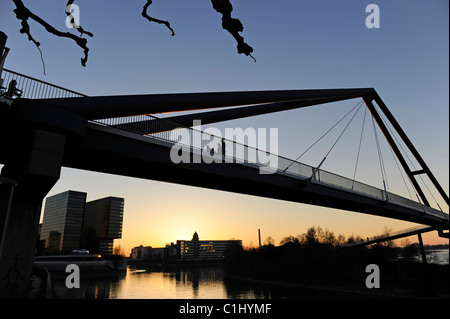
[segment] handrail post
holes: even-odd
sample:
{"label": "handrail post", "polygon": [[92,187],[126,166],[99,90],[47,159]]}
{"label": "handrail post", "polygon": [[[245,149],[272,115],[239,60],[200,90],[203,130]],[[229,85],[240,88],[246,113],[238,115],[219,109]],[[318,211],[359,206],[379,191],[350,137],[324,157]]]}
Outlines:
{"label": "handrail post", "polygon": [[326,159],[326,157],[324,157],[320,163],[314,170],[310,178],[311,179],[316,180],[316,174]]}

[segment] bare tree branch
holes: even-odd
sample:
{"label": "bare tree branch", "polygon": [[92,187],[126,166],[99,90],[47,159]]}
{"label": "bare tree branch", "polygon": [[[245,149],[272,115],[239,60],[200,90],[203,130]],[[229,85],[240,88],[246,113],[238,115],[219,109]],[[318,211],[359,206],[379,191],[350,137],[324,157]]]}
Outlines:
{"label": "bare tree branch", "polygon": [[142,15],[143,17],[147,19],[151,22],[155,22],[157,23],[166,25],[171,31],[173,36],[175,35],[174,31],[171,27],[169,22],[167,21],[157,19],[150,17],[147,13],[148,7],[152,4],[152,0],[147,0],[147,1],[143,8]]}
{"label": "bare tree branch", "polygon": [[[71,18],[70,22],[75,29],[80,32],[80,36],[84,35],[82,34],[87,34],[88,36],[93,37],[93,35],[91,32],[87,31],[84,30],[81,26],[76,24],[75,22],[75,18],[71,15],[70,9],[69,5],[70,6],[73,4],[74,0],[68,0],[67,4],[66,5],[66,15],[70,18]],[[68,6],[69,8],[69,13],[67,10]]]}
{"label": "bare tree branch", "polygon": [[[62,32],[58,30],[37,15],[32,12],[23,4],[22,0],[12,0],[16,7],[15,12],[17,19],[21,21],[21,27],[20,32],[27,35],[29,41],[32,41],[40,52],[45,74],[45,64],[42,56],[42,52],[39,47],[40,43],[34,39],[31,34],[30,27],[28,23],[28,19],[32,19],[45,28],[47,32],[57,36],[72,39],[84,52],[84,58],[80,58],[82,66],[86,66],[88,55],[87,39],[83,38],[83,33],[91,37],[94,35],[90,32],[85,30],[79,25],[75,24],[75,19],[71,13],[70,7],[75,0],[67,0],[66,10],[66,14],[70,19],[70,23],[76,30],[80,32],[80,37],[68,32]],[[256,62],[255,58],[251,55],[253,48],[245,42],[243,37],[239,34],[244,28],[239,19],[230,17],[233,8],[229,0],[211,0],[213,7],[217,12],[222,14],[222,27],[230,33],[234,37],[237,42],[237,49],[239,54],[244,54],[251,57]],[[153,3],[152,0],[147,0],[143,7],[142,16],[152,22],[165,25],[172,33],[173,37],[175,34],[168,21],[160,20],[149,16],[147,12],[150,5]]]}
{"label": "bare tree branch", "polygon": [[84,58],[81,59],[82,66],[86,66],[88,56],[87,39],[76,36],[68,32],[62,32],[56,29],[41,18],[33,13],[23,4],[21,0],[13,0],[14,4],[16,5],[16,9],[14,9],[17,19],[21,20],[22,27],[19,32],[27,34],[29,40],[33,42],[39,48],[40,43],[35,40],[32,36],[30,32],[30,28],[27,21],[30,18],[44,27],[48,32],[57,36],[62,37],[69,38],[75,41],[77,45],[81,47],[84,51]]}
{"label": "bare tree branch", "polygon": [[229,0],[211,0],[214,9],[218,12],[222,14],[222,25],[223,29],[227,30],[236,40],[238,44],[237,48],[239,54],[243,53],[246,55],[251,57],[256,61],[251,54],[253,52],[253,48],[244,42],[244,38],[238,33],[243,31],[243,26],[239,19],[232,18],[231,13],[233,9],[232,5]]}

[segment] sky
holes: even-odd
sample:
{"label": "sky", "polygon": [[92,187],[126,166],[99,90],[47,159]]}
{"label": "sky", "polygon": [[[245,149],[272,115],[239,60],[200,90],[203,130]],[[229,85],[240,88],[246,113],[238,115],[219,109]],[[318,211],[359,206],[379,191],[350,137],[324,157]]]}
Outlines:
{"label": "sky", "polygon": [[[153,17],[170,21],[175,36],[163,25],[148,22],[140,15],[145,1],[75,1],[80,10],[80,25],[95,36],[88,39],[89,55],[86,68],[81,66],[82,50],[71,40],[50,35],[37,23],[30,21],[31,33],[40,43],[45,65],[45,75],[39,52],[27,36],[19,33],[20,25],[13,12],[13,1],[1,0],[0,5],[0,29],[8,35],[7,47],[11,49],[5,64],[6,68],[91,96],[108,95],[344,88],[375,88],[448,194],[449,180],[449,2],[445,0],[371,0],[259,0],[233,1],[233,17],[239,18],[245,27],[242,35],[247,43],[253,47],[255,62],[249,57],[237,53],[235,39],[221,27],[221,17],[207,0],[185,1],[165,0],[153,1],[149,13]],[[137,245],[160,247],[180,239],[191,239],[195,230],[201,239],[242,239],[244,246],[257,246],[259,228],[263,242],[269,235],[278,243],[285,236],[303,234],[310,226],[319,226],[338,234],[368,237],[383,233],[386,228],[394,231],[412,227],[416,224],[393,219],[219,191],[85,171],[63,168],[60,179],[48,195],[53,195],[70,189],[86,192],[89,200],[110,196],[125,197],[125,208],[122,239],[114,240],[127,252]],[[278,128],[280,155],[294,159],[300,155],[360,100],[352,100],[209,125],[223,130],[228,127]],[[352,178],[354,172],[358,144],[364,116],[361,111],[321,168]],[[357,179],[381,188],[382,184],[371,122],[366,120]],[[66,27],[65,1],[42,0],[23,2],[28,8],[61,31],[77,33]],[[382,141],[390,188],[395,192],[408,197],[386,141]],[[317,166],[343,128],[337,128],[302,158],[302,162]],[[371,3],[379,6],[380,28],[366,28],[366,8]],[[424,235],[425,244],[449,243],[434,233]],[[435,192],[436,199],[448,214],[448,208]]]}

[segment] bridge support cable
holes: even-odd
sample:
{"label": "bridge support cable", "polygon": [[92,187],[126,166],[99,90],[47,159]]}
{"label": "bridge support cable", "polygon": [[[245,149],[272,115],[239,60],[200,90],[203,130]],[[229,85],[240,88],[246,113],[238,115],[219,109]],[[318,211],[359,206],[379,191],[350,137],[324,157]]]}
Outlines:
{"label": "bridge support cable", "polygon": [[[394,128],[401,138],[427,175],[431,181],[446,203],[449,205],[449,197],[437,180],[427,165],[405,133],[400,126],[383,101],[376,92],[367,96],[362,97],[366,102],[369,108],[374,108],[371,100],[375,100],[380,109],[385,115]],[[407,168],[406,162],[399,159],[401,163],[408,175],[408,176],[412,181],[414,186],[419,188],[418,191],[421,198],[423,199],[425,198],[424,202],[429,206],[428,202],[422,192],[418,186],[416,181],[411,171]],[[399,156],[398,148],[393,148],[397,156]],[[391,140],[388,139],[389,143],[395,143]],[[382,132],[386,135],[385,131]]]}
{"label": "bridge support cable", "polygon": [[386,198],[385,199],[387,202],[389,199],[388,192],[389,188],[387,182],[387,176],[385,168],[383,159],[380,145],[376,128],[374,119],[372,116],[372,121],[375,139],[377,148],[377,152],[379,161],[382,179],[384,189]]}
{"label": "bridge support cable", "polygon": [[[413,198],[407,183],[405,179],[404,175],[399,165],[398,160],[395,155],[392,149],[393,148],[390,148],[392,156],[393,156],[394,160],[395,163],[399,172],[403,182],[411,200],[413,200]],[[415,194],[417,195],[416,191]]]}
{"label": "bridge support cable", "polygon": [[[410,164],[414,171],[411,172],[413,176],[418,175],[423,184],[428,191],[428,192],[441,212],[445,214],[442,209],[426,182],[422,177],[421,174],[426,174],[425,170],[421,170],[417,169],[414,163],[408,154],[405,150],[395,134],[394,133],[390,127],[391,126],[385,124],[385,125],[397,143],[403,153]],[[395,156],[395,154],[393,154],[395,161],[396,164],[400,172],[402,178],[404,182],[406,188],[412,200],[412,196],[410,192],[401,170],[399,166],[398,165],[398,160]],[[419,202],[421,202],[419,198],[417,192],[415,192],[416,197],[419,199]],[[394,153],[392,149],[392,146],[391,148],[391,152]],[[383,118],[381,119],[385,122],[386,122]]]}
{"label": "bridge support cable", "polygon": [[361,108],[362,104],[363,104],[362,101],[357,105],[359,106],[358,108],[342,131],[334,143],[329,150],[325,156],[322,160],[318,167],[314,170],[313,175],[310,177],[315,179],[315,175],[317,171],[318,171],[320,167],[325,161],[331,152],[343,135],[355,117],[358,113]]}
{"label": "bridge support cable", "polygon": [[360,107],[363,102],[364,101],[360,101],[353,107],[340,119],[329,129],[320,137],[310,146],[300,155],[282,171],[284,172],[288,169],[296,162],[305,154],[312,148],[330,132],[340,123],[350,114],[357,108]]}
{"label": "bridge support cable", "polygon": [[[426,206],[430,207],[429,203],[426,197],[417,181],[412,173],[412,172],[394,140],[381,118],[372,102],[374,99],[372,95],[370,96],[364,96],[363,99],[369,110],[389,143],[400,162],[402,166],[407,174],[413,185],[423,202]],[[388,111],[386,107],[382,110],[386,115],[386,110]],[[379,106],[382,101],[378,103],[379,100],[375,100]],[[448,203],[448,197],[447,200]]]}
{"label": "bridge support cable", "polygon": [[[404,184],[407,191],[409,195],[411,200],[414,200],[407,183],[404,177],[404,175],[399,165],[399,162],[397,157],[396,156],[391,146],[390,149],[391,153],[393,157],[393,158]],[[410,164],[414,167],[414,165],[401,144],[398,140],[396,136],[392,131],[390,127],[385,123],[385,125],[397,143],[397,144],[403,152],[408,160],[409,160]],[[413,192],[415,193],[417,200],[418,198],[419,203],[421,203],[421,202],[416,191]],[[413,176],[416,173],[412,172]],[[412,185],[414,190],[414,185],[411,184],[411,187]],[[383,118],[381,119],[385,122],[383,119]]]}
{"label": "bridge support cable", "polygon": [[422,177],[421,174],[425,174],[426,172],[423,170],[417,170],[413,162],[407,153],[399,142],[395,135],[393,135],[408,160],[415,171],[412,172],[413,175],[418,175],[423,184],[428,191],[430,195],[433,199],[435,202],[435,203],[441,212],[444,213],[436,198],[435,197],[426,182]]}
{"label": "bridge support cable", "polygon": [[356,178],[357,169],[359,160],[360,153],[363,137],[367,112],[367,108],[365,108],[362,126],[361,131],[359,144],[357,153],[355,167],[353,176],[352,185],[351,189],[353,190],[354,189],[354,185]]}

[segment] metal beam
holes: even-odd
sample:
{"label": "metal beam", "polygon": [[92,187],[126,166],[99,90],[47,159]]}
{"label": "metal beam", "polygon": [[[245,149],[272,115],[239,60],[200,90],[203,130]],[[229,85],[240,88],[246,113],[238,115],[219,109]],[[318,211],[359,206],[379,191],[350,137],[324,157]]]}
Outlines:
{"label": "metal beam", "polygon": [[265,103],[297,101],[312,99],[329,98],[355,98],[375,92],[373,88],[360,88],[362,89],[290,90],[258,91],[226,92],[198,93],[185,93],[142,95],[105,96],[47,99],[42,100],[68,109],[84,116],[89,120],[147,114],[155,114],[182,111],[188,111],[212,108],[251,105]]}
{"label": "metal beam", "polygon": [[[201,120],[201,124],[208,124],[225,121],[260,115],[316,105],[349,99],[346,97],[335,97],[337,98],[314,99],[290,102],[270,103],[258,105],[205,112],[178,116],[166,117],[160,121],[153,118],[148,120],[124,123],[113,125],[114,127],[140,133],[144,135],[148,134],[157,133],[164,130],[170,130],[180,126],[189,127],[193,126],[193,120]],[[173,125],[168,125],[169,123],[173,123]]]}
{"label": "metal beam", "polygon": [[444,200],[446,201],[447,205],[449,205],[449,197],[439,183],[423,159],[399,124],[389,110],[383,101],[375,91],[373,96],[377,104],[383,112],[392,125],[416,159],[423,169]]}
{"label": "metal beam", "polygon": [[346,247],[350,247],[370,245],[376,243],[380,243],[382,242],[394,240],[420,234],[429,232],[437,230],[436,228],[431,226],[426,227],[413,229],[409,229],[395,232],[395,234],[389,234],[385,236],[381,236],[368,240],[360,242],[353,243],[345,245],[344,248]]}
{"label": "metal beam", "polygon": [[374,96],[364,96],[363,99],[368,108],[372,114],[378,125],[385,136],[392,149],[399,160],[406,173],[413,184],[420,197],[425,205],[430,206],[430,205],[425,195],[414,177],[414,176],[407,163],[386,126],[385,125],[377,111],[372,102]]}
{"label": "metal beam", "polygon": [[426,264],[427,264],[427,261],[425,252],[422,238],[421,233],[418,233],[417,236],[418,236],[419,244],[420,249],[423,263]]}
{"label": "metal beam", "polygon": [[75,143],[68,146],[63,166],[112,174],[199,187],[257,196],[303,203],[400,219],[448,230],[448,220],[433,214],[423,214],[419,211],[405,206],[387,203],[382,200],[322,184],[313,182],[307,187],[302,186],[302,179],[281,172],[274,174],[259,174],[259,166],[247,164],[229,163],[184,163],[174,164],[170,157],[170,150],[173,143],[168,143],[158,139],[153,139],[113,128],[89,123],[88,126],[87,139],[80,144]]}

